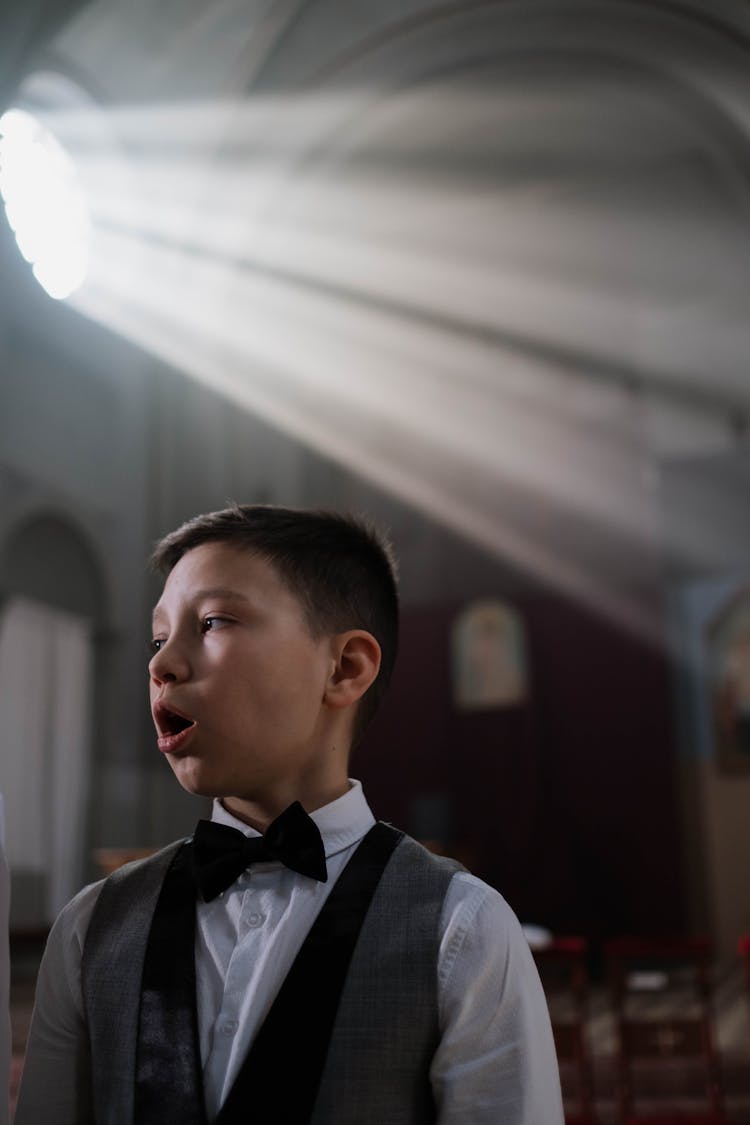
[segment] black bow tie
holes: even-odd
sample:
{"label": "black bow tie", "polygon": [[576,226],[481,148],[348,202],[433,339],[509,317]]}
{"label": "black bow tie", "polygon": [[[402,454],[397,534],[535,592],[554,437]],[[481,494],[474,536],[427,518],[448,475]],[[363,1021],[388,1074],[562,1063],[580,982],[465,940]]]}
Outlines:
{"label": "black bow tie", "polygon": [[294,802],[275,820],[270,824],[263,836],[247,837],[240,831],[229,826],[205,820],[199,821],[193,839],[193,865],[195,878],[204,901],[210,901],[229,887],[249,865],[255,862],[280,861],[291,870],[323,882],[328,880],[323,842],[318,828],[299,802]]}

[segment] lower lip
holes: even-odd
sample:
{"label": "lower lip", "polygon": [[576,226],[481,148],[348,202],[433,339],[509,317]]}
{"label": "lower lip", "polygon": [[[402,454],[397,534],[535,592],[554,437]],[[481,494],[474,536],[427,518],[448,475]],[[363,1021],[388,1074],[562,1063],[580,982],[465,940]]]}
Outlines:
{"label": "lower lip", "polygon": [[193,725],[175,734],[159,736],[157,740],[158,749],[163,753],[176,753],[183,749],[195,729],[195,723]]}

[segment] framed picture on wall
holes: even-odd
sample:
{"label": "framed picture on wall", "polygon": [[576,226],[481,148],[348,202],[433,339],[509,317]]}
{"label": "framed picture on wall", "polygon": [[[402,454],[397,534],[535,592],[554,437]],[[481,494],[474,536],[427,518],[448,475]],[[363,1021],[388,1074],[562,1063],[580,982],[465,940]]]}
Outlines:
{"label": "framed picture on wall", "polygon": [[725,772],[750,772],[750,587],[746,587],[727,599],[719,609],[707,629],[706,638],[710,684],[711,708],[717,764]]}
{"label": "framed picture on wall", "polygon": [[455,619],[452,629],[452,679],[454,704],[458,710],[496,709],[517,706],[525,702],[529,693],[527,663],[526,631],[521,615],[512,605],[500,600],[489,599],[471,603]]}

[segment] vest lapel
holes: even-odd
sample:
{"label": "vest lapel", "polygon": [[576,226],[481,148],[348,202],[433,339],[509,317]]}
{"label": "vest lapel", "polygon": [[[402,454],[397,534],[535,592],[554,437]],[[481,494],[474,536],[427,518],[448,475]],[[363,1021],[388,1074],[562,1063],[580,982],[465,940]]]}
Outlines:
{"label": "vest lapel", "polygon": [[245,1125],[249,1119],[268,1125],[306,1125],[310,1121],[348,968],[358,937],[374,893],[392,853],[404,834],[379,822],[367,834],[345,868],[312,927],[251,1048],[241,1070],[217,1118],[216,1125]]}
{"label": "vest lapel", "polygon": [[178,852],[166,875],[153,917],[144,961],[137,1047],[134,1120],[140,1125],[163,1125],[165,1120],[179,1121],[181,1125],[206,1125],[206,1119],[196,1011],[194,951],[195,931],[195,890],[189,865],[190,848],[186,846]]}
{"label": "vest lapel", "polygon": [[[382,874],[403,833],[379,822],[367,834],[343,871],[309,933],[260,1030],[216,1120],[216,1125],[246,1125],[249,1118],[267,1125],[307,1125],[311,1117],[348,968],[367,911]],[[190,845],[179,850],[167,872],[153,917],[145,955],[137,1048],[134,1119],[140,1125],[164,1125],[165,1115],[183,1125],[207,1125],[201,1067],[195,995],[195,890],[189,863]]]}

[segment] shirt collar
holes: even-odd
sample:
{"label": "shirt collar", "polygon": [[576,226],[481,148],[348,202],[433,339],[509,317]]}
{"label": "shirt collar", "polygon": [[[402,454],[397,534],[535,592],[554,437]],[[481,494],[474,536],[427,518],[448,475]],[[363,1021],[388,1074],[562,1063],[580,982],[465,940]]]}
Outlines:
{"label": "shirt collar", "polygon": [[[361,784],[358,780],[349,779],[350,789],[340,797],[310,814],[320,831],[324,844],[326,859],[358,842],[376,822],[365,798]],[[257,831],[235,817],[224,808],[219,798],[214,798],[211,820],[238,829],[248,836],[260,835]]]}

